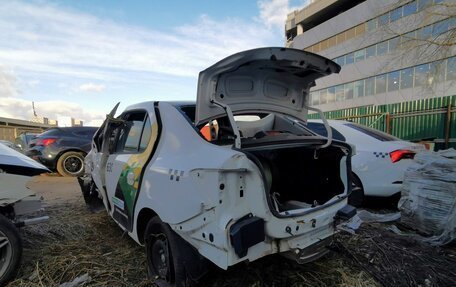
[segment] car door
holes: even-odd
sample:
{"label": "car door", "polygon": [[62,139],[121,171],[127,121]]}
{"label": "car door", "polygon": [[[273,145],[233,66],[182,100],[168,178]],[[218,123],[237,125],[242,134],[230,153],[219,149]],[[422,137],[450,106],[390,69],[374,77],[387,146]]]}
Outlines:
{"label": "car door", "polygon": [[121,117],[122,122],[110,123],[109,131],[105,136],[105,143],[109,142],[108,153],[105,168],[105,180],[107,196],[109,204],[112,208],[110,210],[112,217],[124,228],[129,231],[132,231],[134,208],[140,189],[145,168],[150,161],[154,151],[158,136],[158,126],[154,111],[138,110],[128,112],[124,113]]}

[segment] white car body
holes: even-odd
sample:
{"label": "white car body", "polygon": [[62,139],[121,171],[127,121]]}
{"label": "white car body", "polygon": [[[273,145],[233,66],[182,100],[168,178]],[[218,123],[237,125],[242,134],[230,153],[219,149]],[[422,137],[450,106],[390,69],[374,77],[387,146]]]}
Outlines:
{"label": "white car body", "polygon": [[[89,202],[95,188],[110,216],[138,243],[144,244],[145,226],[152,216],[157,216],[202,256],[223,269],[242,261],[253,261],[269,254],[288,252],[301,262],[317,258],[324,252],[324,247],[335,232],[335,221],[341,210],[347,207],[347,194],[350,190],[349,177],[350,146],[343,143],[335,143],[325,148],[328,139],[308,134],[300,135],[307,130],[296,127],[290,117],[305,121],[307,113],[306,103],[308,91],[315,79],[339,70],[335,63],[317,55],[293,49],[275,48],[264,48],[236,54],[221,61],[200,74],[196,107],[194,103],[146,102],[128,107],[119,117],[114,118],[115,108],[94,137],[93,148],[86,158],[86,169],[91,175],[80,182],[84,195]],[[280,203],[272,194],[274,173],[266,160],[260,161],[260,153],[285,153],[293,148],[302,152],[302,157],[308,158],[309,163],[302,161],[303,165],[322,162],[319,166],[306,166],[306,170],[331,171],[331,175],[318,174],[318,179],[309,175],[308,189],[320,190],[322,194],[310,193],[306,196],[317,198],[306,203],[295,200]],[[215,119],[219,119],[217,141],[205,139],[198,130],[206,124],[211,125]],[[285,123],[298,132],[257,138],[253,134],[281,128]],[[134,129],[142,135],[134,152],[119,152],[119,147],[125,151]],[[269,115],[257,121],[235,121],[233,115],[265,113]],[[222,121],[231,122],[232,133],[222,140]],[[142,132],[135,127],[135,119],[142,119],[144,124]],[[129,129],[125,145],[120,144],[125,126]],[[306,185],[294,186],[296,190],[306,193]],[[295,196],[291,190],[285,192],[290,197]]]}
{"label": "white car body", "polygon": [[24,226],[39,223],[48,220],[48,216],[31,217],[31,214],[39,212],[43,208],[42,199],[39,197],[27,187],[27,183],[31,180],[32,176],[42,174],[50,171],[46,167],[0,142],[0,285],[4,286],[7,282],[13,278],[19,267],[22,254],[22,242],[21,235],[17,229]]}
{"label": "white car body", "polygon": [[[400,193],[401,187],[406,169],[415,163],[412,158],[404,158],[393,163],[391,156],[392,152],[400,150],[408,150],[416,153],[425,150],[424,145],[414,143],[399,139],[385,133],[362,126],[351,122],[339,120],[328,120],[329,125],[345,137],[346,142],[355,146],[356,152],[352,157],[352,171],[360,180],[363,186],[364,196],[389,197]],[[357,125],[367,131],[371,130],[375,131],[377,138],[351,126]],[[309,120],[308,125],[312,123],[318,123],[322,124],[322,120]],[[315,128],[308,128],[315,131]]]}

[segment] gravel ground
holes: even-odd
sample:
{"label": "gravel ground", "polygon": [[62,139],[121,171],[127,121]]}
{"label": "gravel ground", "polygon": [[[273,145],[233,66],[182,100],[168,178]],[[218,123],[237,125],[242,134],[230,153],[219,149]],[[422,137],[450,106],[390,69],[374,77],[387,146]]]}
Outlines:
{"label": "gravel ground", "polygon": [[[51,218],[47,223],[27,227],[20,230],[24,237],[24,252],[22,264],[17,276],[8,286],[58,286],[86,274],[91,278],[82,286],[155,286],[146,279],[144,249],[122,232],[105,212],[91,213],[86,209],[76,179],[51,176],[39,176],[30,183],[29,187],[43,197],[47,205],[46,212]],[[364,226],[357,235],[339,234],[329,255],[309,264],[299,265],[280,256],[270,256],[248,264],[240,264],[224,272],[214,267],[203,279],[200,286],[400,286],[446,286],[456,281],[455,269],[456,265],[454,246],[447,249],[438,249],[410,241],[386,231],[382,224]],[[418,269],[414,260],[423,266]]]}

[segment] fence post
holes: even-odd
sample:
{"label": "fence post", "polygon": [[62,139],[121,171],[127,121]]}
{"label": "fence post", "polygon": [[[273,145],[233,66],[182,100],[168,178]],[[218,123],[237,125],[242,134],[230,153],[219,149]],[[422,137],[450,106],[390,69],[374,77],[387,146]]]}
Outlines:
{"label": "fence post", "polygon": [[449,147],[449,143],[451,127],[451,101],[449,101],[447,108],[446,118],[445,129],[445,149],[448,149]]}
{"label": "fence post", "polygon": [[386,113],[385,119],[386,121],[386,132],[387,134],[391,134],[391,117],[390,113]]}

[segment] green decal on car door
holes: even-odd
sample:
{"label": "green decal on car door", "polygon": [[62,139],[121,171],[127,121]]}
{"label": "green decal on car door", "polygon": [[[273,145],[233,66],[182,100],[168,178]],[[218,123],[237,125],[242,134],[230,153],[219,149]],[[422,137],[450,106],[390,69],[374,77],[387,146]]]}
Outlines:
{"label": "green decal on car door", "polygon": [[132,229],[134,215],[133,212],[136,199],[139,193],[139,190],[142,179],[143,170],[149,159],[152,155],[153,148],[158,135],[158,126],[156,122],[154,122],[151,127],[146,125],[144,129],[151,128],[150,138],[147,142],[147,147],[141,152],[131,155],[127,162],[123,166],[118,181],[112,201],[114,202],[122,203],[122,207],[115,205],[114,213],[113,215],[116,220],[128,230],[131,231]]}

